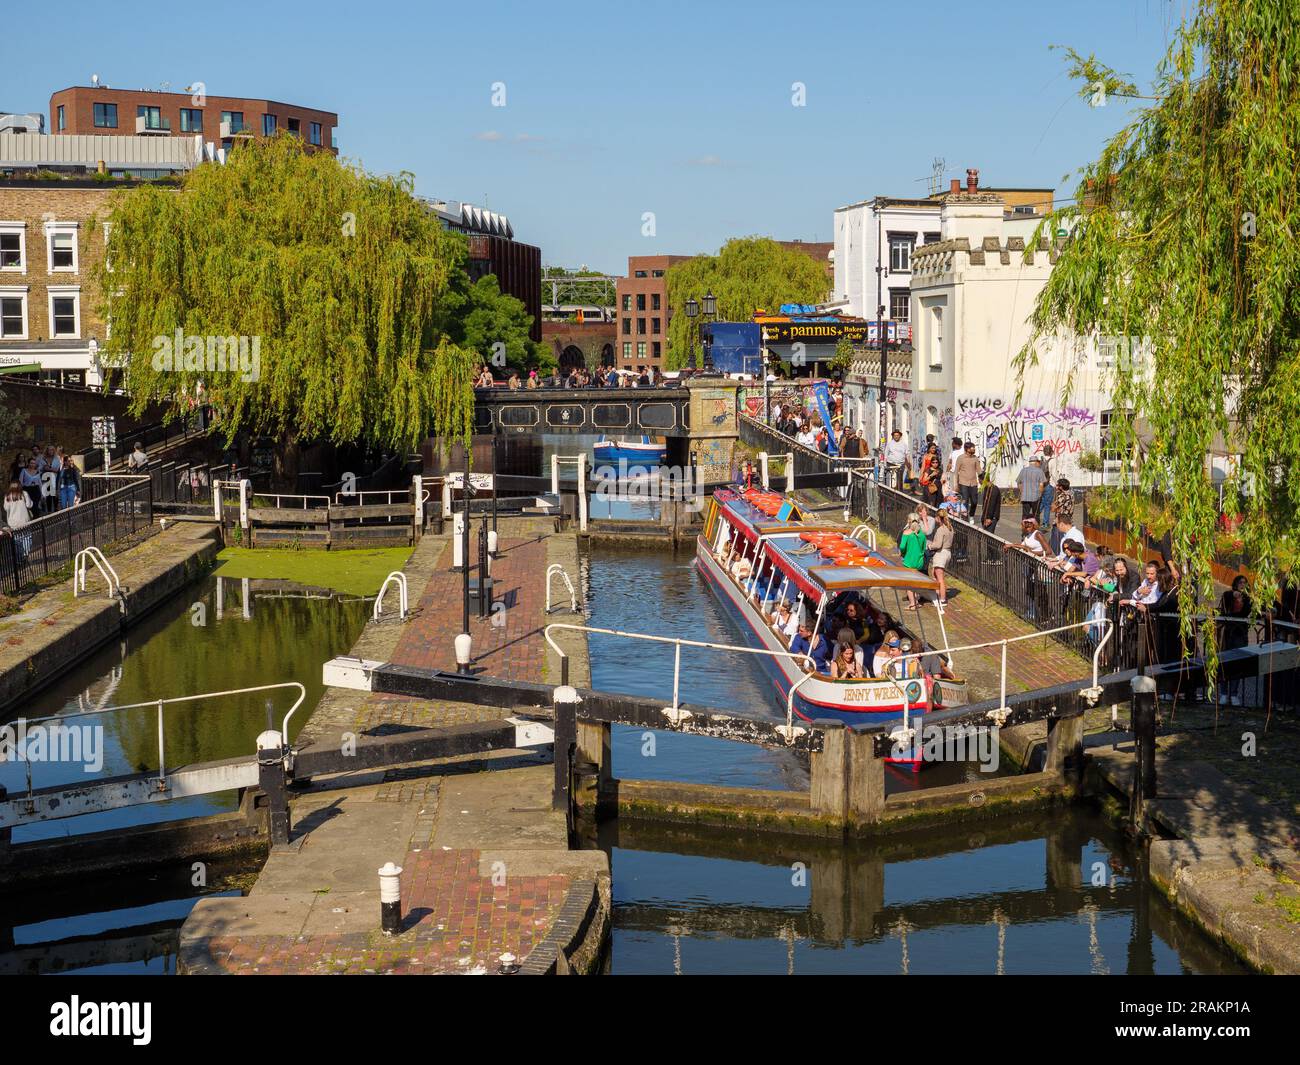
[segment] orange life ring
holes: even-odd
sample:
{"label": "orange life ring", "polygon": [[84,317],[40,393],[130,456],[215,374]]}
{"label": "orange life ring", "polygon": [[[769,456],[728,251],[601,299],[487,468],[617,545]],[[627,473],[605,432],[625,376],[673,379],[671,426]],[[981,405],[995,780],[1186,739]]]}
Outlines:
{"label": "orange life ring", "polygon": [[842,558],[835,559],[834,565],[838,567],[859,567],[870,563],[860,558],[851,557]]}

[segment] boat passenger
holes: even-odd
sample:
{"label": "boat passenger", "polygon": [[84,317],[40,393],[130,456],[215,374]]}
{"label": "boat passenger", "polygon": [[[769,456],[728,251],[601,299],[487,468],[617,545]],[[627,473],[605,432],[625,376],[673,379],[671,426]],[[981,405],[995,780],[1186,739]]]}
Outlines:
{"label": "boat passenger", "polygon": [[750,560],[742,555],[742,556],[733,561],[730,568],[731,575],[738,581],[743,581],[748,579],[752,572],[752,564]]}
{"label": "boat passenger", "polygon": [[792,613],[788,601],[782,599],[775,607],[772,613],[771,624],[782,636],[786,635],[785,631],[790,625],[792,618]]}
{"label": "boat passenger", "polygon": [[831,664],[831,679],[861,679],[863,674],[857,658],[853,643],[843,642],[838,644],[835,656]]}
{"label": "boat passenger", "polygon": [[[814,635],[812,623],[805,617],[798,624],[798,629],[790,644],[791,653],[810,655],[814,661],[812,669],[819,673],[825,673],[829,671],[828,657],[829,643],[819,634]],[[807,663],[801,663],[801,668],[808,673],[810,669]]]}
{"label": "boat passenger", "polygon": [[730,542],[726,542],[722,547],[717,556],[719,561],[723,565],[724,569],[729,565],[732,553],[732,546]]}

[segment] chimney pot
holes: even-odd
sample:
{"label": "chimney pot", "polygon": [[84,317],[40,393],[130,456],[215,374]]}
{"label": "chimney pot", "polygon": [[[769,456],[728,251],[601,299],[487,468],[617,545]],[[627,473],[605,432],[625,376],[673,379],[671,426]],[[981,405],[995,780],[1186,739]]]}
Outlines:
{"label": "chimney pot", "polygon": [[978,183],[979,173],[978,169],[972,168],[967,168],[966,175],[967,192],[972,193],[978,191]]}
{"label": "chimney pot", "polygon": [[957,194],[961,192],[961,183],[958,178],[951,179],[950,192],[953,194]]}

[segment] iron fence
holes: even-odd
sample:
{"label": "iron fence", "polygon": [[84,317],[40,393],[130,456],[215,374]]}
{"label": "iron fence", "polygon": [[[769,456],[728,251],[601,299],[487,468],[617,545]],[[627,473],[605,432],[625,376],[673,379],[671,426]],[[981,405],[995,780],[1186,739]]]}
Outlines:
{"label": "iron fence", "polygon": [[83,503],[38,519],[0,538],[0,592],[15,594],[33,581],[71,564],[77,553],[87,546],[102,546],[152,525],[151,480],[146,477],[109,477],[83,478]]}

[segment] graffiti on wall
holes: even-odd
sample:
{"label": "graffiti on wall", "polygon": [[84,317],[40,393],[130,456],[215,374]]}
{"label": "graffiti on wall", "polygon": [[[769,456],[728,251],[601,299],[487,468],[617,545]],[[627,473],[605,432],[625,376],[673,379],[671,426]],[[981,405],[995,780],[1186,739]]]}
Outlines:
{"label": "graffiti on wall", "polygon": [[1035,454],[1048,454],[1064,459],[1082,454],[1089,439],[1096,447],[1097,415],[1087,407],[1016,403],[1000,396],[977,396],[958,398],[955,419],[956,433],[976,442],[990,462],[1003,469],[1016,470]]}

